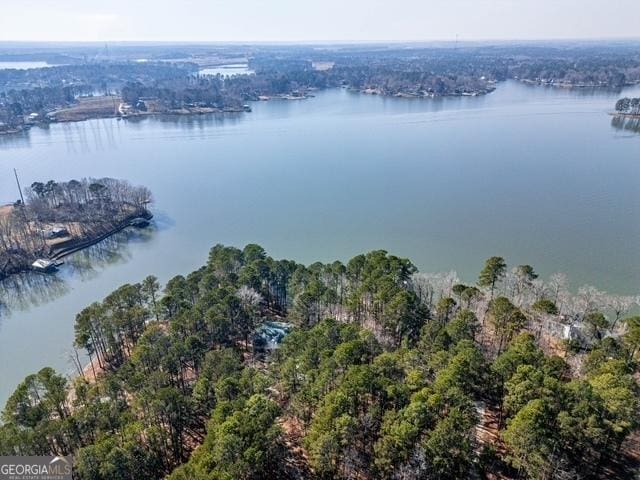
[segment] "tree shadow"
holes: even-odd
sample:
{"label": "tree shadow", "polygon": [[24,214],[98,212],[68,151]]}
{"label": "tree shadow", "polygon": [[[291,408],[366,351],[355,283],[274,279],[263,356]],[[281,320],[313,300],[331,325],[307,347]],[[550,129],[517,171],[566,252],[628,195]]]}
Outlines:
{"label": "tree shadow", "polygon": [[153,221],[150,226],[144,229],[128,228],[88,248],[84,249],[64,258],[64,264],[58,272],[47,274],[32,272],[26,272],[9,276],[0,282],[0,319],[10,316],[12,312],[24,311],[37,306],[45,304],[63,296],[70,292],[69,277],[74,276],[86,281],[96,277],[103,270],[110,266],[127,262],[132,258],[131,245],[146,243],[152,240],[158,230]]}
{"label": "tree shadow", "polygon": [[611,125],[614,129],[624,131],[630,132],[636,134],[640,134],[640,117],[635,117],[619,115],[614,115],[611,121]]}

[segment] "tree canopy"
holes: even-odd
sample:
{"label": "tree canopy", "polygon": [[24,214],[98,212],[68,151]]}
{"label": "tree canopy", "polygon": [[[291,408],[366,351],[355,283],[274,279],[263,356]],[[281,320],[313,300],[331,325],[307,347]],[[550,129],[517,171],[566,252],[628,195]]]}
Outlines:
{"label": "tree canopy", "polygon": [[[91,362],[77,378],[69,379],[46,367],[24,379],[6,403],[0,427],[0,455],[73,455],[76,478],[101,480],[143,478],[246,480],[300,478],[334,479],[466,479],[499,474],[506,478],[599,478],[629,475],[625,443],[639,426],[638,363],[640,320],[634,315],[614,324],[621,311],[619,301],[607,309],[588,288],[573,296],[563,293],[557,281],[544,286],[530,266],[517,267],[511,274],[500,256],[489,259],[477,287],[471,287],[450,276],[422,277],[410,261],[379,250],[356,256],[347,263],[301,265],[289,260],[273,260],[258,244],[241,249],[214,245],[204,266],[186,275],[173,277],[162,287],[154,276],[120,287],[102,300],[84,308],[75,319],[75,347],[86,350]],[[544,326],[560,322],[562,312],[570,312],[575,325],[582,324],[586,341],[574,352],[562,348],[562,334]],[[258,334],[278,322],[289,322],[288,332],[277,349],[268,353]]]}

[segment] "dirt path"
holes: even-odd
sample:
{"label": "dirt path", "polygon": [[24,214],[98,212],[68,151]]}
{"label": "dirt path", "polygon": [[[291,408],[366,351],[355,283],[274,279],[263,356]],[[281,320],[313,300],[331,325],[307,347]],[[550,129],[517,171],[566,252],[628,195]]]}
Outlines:
{"label": "dirt path", "polygon": [[0,217],[7,216],[11,213],[14,207],[12,206],[14,205],[4,205],[0,206]]}

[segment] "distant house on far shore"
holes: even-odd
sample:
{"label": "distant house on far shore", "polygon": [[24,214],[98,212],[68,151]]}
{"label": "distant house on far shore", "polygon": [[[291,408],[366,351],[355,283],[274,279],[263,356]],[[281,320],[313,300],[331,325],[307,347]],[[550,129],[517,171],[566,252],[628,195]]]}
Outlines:
{"label": "distant house on far shore", "polygon": [[31,124],[35,123],[39,118],[41,116],[37,113],[33,112],[28,115],[25,121],[27,124]]}

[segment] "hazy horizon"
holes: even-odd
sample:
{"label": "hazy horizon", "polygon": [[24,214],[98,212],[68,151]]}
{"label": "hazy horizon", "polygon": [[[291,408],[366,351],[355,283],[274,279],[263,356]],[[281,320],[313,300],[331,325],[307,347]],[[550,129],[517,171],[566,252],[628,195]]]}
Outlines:
{"label": "hazy horizon", "polygon": [[459,39],[403,40],[366,40],[286,40],[187,40],[90,40],[0,40],[0,46],[47,46],[54,47],[77,46],[101,46],[105,43],[116,46],[195,46],[257,45],[272,46],[331,46],[354,45],[372,46],[380,45],[437,46],[461,46],[468,45],[489,46],[493,45],[566,44],[578,43],[585,44],[611,44],[640,43],[640,34],[639,36],[591,38],[579,37],[571,38],[491,39],[463,40]]}
{"label": "hazy horizon", "polygon": [[509,41],[629,40],[638,38],[637,19],[640,15],[640,2],[633,0],[617,0],[614,4],[598,0],[436,0],[425,2],[413,0],[400,0],[391,6],[388,2],[356,0],[344,5],[337,0],[314,1],[305,3],[303,8],[291,0],[277,0],[267,3],[257,0],[218,1],[190,0],[161,6],[150,0],[141,0],[133,4],[120,0],[113,0],[107,4],[93,0],[24,0],[3,6],[3,14],[0,18],[0,42],[70,42],[261,43],[416,43],[455,41],[456,37],[462,42]]}

